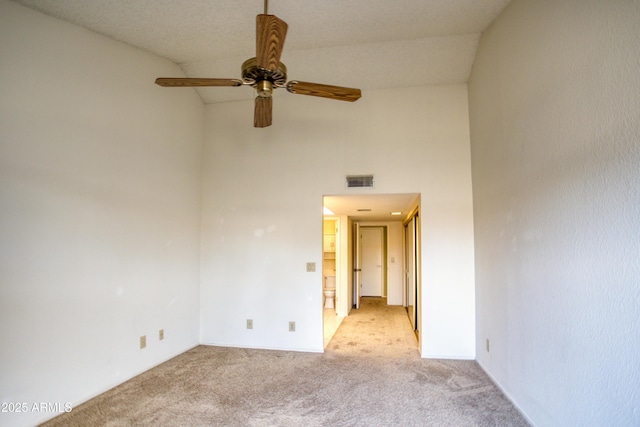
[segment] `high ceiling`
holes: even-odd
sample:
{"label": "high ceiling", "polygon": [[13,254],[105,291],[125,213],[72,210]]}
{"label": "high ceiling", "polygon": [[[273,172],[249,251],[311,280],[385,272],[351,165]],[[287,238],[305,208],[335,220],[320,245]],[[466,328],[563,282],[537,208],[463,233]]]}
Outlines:
{"label": "high ceiling", "polygon": [[[369,89],[464,83],[468,80],[481,33],[510,1],[508,0],[308,0],[270,0],[268,11],[287,22],[289,27],[281,61],[287,66],[289,79],[362,88],[364,97]],[[239,78],[242,61],[255,56],[255,16],[264,12],[264,0],[14,0],[19,3],[161,56],[179,64],[187,77]],[[197,91],[205,103],[253,99],[254,91],[235,88],[204,88]]]}
{"label": "high ceiling", "polygon": [[[288,23],[288,31],[281,61],[288,67],[288,80],[296,79],[312,82],[362,88],[364,98],[368,89],[375,89],[465,83],[469,77],[481,34],[511,0],[269,0],[268,11]],[[264,12],[265,0],[13,0],[47,14],[166,58],[178,64],[187,77],[239,78],[241,63],[255,55],[255,16]],[[405,217],[390,217],[390,211],[402,211],[405,215],[415,202],[417,194],[371,195],[326,197],[325,204],[338,214],[361,220],[400,220]],[[205,104],[254,99],[254,90],[221,87],[196,89]],[[279,96],[285,91],[275,91],[273,96]]]}

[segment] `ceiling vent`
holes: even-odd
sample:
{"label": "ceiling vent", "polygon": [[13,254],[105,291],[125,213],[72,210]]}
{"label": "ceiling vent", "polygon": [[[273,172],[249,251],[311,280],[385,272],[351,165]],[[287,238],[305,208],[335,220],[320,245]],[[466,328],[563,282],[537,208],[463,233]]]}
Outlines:
{"label": "ceiling vent", "polygon": [[374,184],[374,179],[373,175],[347,175],[346,178],[347,188],[373,188]]}

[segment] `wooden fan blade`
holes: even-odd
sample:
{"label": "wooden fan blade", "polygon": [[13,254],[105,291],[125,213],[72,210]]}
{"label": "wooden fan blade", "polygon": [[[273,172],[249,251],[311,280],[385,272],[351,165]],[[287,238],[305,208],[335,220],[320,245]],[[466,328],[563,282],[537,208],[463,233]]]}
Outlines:
{"label": "wooden fan blade", "polygon": [[286,36],[288,25],[283,21],[274,15],[261,14],[257,15],[256,48],[256,52],[257,66],[274,73],[278,68]]}
{"label": "wooden fan blade", "polygon": [[269,127],[272,123],[272,97],[262,97],[258,96],[255,100],[254,117],[254,127],[260,128]]}
{"label": "wooden fan blade", "polygon": [[157,84],[164,87],[230,87],[241,86],[242,84],[241,80],[235,79],[205,78],[157,78],[155,82]]}
{"label": "wooden fan blade", "polygon": [[361,89],[336,86],[306,82],[296,81],[287,82],[287,90],[292,93],[297,94],[307,95],[321,97],[338,100],[353,102],[357,100],[361,97]]}

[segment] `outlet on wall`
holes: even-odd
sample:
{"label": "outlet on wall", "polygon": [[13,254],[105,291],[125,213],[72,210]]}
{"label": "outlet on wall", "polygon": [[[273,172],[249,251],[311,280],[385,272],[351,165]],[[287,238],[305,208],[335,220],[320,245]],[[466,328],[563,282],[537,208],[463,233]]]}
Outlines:
{"label": "outlet on wall", "polygon": [[164,329],[160,329],[159,332],[159,340],[163,340],[164,338]]}
{"label": "outlet on wall", "polygon": [[490,352],[490,341],[487,337],[486,342],[486,351],[489,352]]}
{"label": "outlet on wall", "polygon": [[289,321],[289,331],[291,332],[295,332],[295,322],[291,321],[290,323]]}
{"label": "outlet on wall", "polygon": [[247,319],[246,322],[246,328],[249,329],[253,329],[253,320],[251,319]]}
{"label": "outlet on wall", "polygon": [[146,348],[146,335],[144,335],[140,337],[140,349],[142,349]]}

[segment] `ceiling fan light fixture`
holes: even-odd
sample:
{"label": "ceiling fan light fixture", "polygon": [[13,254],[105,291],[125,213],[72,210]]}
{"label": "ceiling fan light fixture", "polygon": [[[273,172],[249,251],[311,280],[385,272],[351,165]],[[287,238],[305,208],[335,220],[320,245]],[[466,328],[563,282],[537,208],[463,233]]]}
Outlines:
{"label": "ceiling fan light fixture", "polygon": [[273,90],[273,84],[268,80],[261,80],[256,83],[256,90],[259,97],[268,98],[266,97],[271,97]]}

